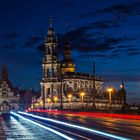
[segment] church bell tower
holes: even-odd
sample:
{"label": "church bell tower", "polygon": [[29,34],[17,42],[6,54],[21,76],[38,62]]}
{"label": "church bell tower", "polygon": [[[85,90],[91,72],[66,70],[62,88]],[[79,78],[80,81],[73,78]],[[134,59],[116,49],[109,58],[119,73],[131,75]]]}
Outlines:
{"label": "church bell tower", "polygon": [[45,50],[43,61],[42,68],[43,75],[42,73],[41,90],[41,95],[42,99],[51,98],[53,98],[53,96],[58,96],[56,95],[60,92],[59,85],[60,83],[61,85],[60,78],[60,63],[58,59],[58,54],[57,50],[58,48],[58,44],[56,36],[52,26],[52,18],[50,18],[50,26],[46,37],[45,38],[44,44]]}

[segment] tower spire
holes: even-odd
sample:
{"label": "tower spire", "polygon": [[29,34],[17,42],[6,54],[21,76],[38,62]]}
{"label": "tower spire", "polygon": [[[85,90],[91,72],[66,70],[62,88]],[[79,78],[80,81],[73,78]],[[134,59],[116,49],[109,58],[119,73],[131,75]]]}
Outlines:
{"label": "tower spire", "polygon": [[56,43],[57,41],[54,30],[53,29],[53,25],[52,27],[53,21],[51,16],[49,22],[50,22],[50,26],[47,34],[47,37],[45,37],[45,43]]}
{"label": "tower spire", "polygon": [[70,59],[71,55],[71,51],[68,39],[68,22],[65,23],[66,27],[65,36],[64,51],[64,59]]}
{"label": "tower spire", "polygon": [[8,80],[8,76],[7,69],[6,65],[3,65],[2,72],[2,80],[5,80],[3,81]]}
{"label": "tower spire", "polygon": [[52,28],[53,20],[51,15],[50,18],[50,28]]}

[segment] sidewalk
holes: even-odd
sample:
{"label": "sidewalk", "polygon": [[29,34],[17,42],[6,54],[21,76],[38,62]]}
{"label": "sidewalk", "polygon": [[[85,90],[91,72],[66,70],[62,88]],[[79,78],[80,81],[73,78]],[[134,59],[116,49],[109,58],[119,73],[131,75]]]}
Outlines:
{"label": "sidewalk", "polygon": [[2,125],[3,118],[0,116],[0,140],[6,140],[6,139]]}

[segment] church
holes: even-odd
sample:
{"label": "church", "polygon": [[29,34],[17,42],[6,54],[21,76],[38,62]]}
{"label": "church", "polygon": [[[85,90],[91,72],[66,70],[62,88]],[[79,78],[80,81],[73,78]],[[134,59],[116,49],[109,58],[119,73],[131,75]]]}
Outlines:
{"label": "church", "polygon": [[38,100],[38,102],[40,101],[41,102],[42,101],[44,107],[47,108],[60,108],[67,109],[69,108],[74,109],[78,109],[84,107],[91,108],[95,103],[94,93],[98,94],[102,94],[102,90],[103,80],[102,79],[89,74],[76,72],[76,67],[74,62],[71,57],[71,48],[68,41],[65,42],[63,53],[63,60],[59,60],[58,55],[59,52],[58,43],[55,33],[52,26],[52,19],[50,19],[50,25],[47,36],[45,38],[44,47],[45,45],[45,50],[42,67],[42,72],[43,72],[41,84],[41,96]]}
{"label": "church", "polygon": [[12,109],[12,111],[16,111],[19,110],[20,97],[18,93],[18,88],[14,88],[8,78],[8,74],[6,65],[4,65],[2,71],[2,73],[0,83],[0,113],[9,113]]}

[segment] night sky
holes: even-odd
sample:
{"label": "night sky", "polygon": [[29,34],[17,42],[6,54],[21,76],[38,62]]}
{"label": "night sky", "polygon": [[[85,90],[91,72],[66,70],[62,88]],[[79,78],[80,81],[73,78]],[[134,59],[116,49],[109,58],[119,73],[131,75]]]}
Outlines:
{"label": "night sky", "polygon": [[0,3],[0,70],[3,64],[7,64],[10,79],[14,86],[18,86],[22,89],[31,87],[37,89],[40,87],[39,83],[42,76],[42,66],[43,52],[42,45],[49,26],[49,17],[53,16],[53,27],[60,43],[60,57],[62,57],[62,51],[66,29],[68,30],[67,36],[70,42],[73,51],[72,54],[73,59],[76,64],[76,71],[92,73],[92,62],[96,61],[96,74],[102,76],[105,82],[104,88],[111,85],[118,89],[121,82],[123,79],[127,92],[127,97],[128,101],[140,103],[140,46],[140,0],[75,0],[1,0]]}

